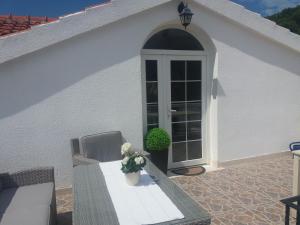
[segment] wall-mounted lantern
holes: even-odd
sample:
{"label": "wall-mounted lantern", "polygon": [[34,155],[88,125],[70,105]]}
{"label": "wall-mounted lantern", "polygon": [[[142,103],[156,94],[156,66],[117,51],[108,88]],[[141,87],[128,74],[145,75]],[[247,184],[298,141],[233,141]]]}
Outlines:
{"label": "wall-mounted lantern", "polygon": [[181,2],[178,6],[178,11],[181,22],[181,23],[185,28],[185,30],[187,26],[190,25],[192,18],[193,14],[191,10],[188,8],[188,4],[186,3]]}

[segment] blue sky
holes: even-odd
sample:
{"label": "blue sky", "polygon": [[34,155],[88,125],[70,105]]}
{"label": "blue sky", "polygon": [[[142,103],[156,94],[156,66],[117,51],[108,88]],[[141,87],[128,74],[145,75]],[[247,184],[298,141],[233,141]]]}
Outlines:
{"label": "blue sky", "polygon": [[[22,15],[41,16],[56,17],[79,11],[87,6],[101,3],[106,0],[0,0],[0,14],[7,14]],[[270,15],[288,7],[295,7],[296,5],[300,5],[300,0],[231,0],[237,3],[243,5],[247,8],[251,10],[259,13],[263,15],[263,16]]]}
{"label": "blue sky", "polygon": [[285,8],[294,7],[298,5],[300,5],[300,0],[231,0],[233,1],[241,5],[242,5],[251,10],[259,13],[263,15],[264,16],[271,15],[275,13],[280,11]]}

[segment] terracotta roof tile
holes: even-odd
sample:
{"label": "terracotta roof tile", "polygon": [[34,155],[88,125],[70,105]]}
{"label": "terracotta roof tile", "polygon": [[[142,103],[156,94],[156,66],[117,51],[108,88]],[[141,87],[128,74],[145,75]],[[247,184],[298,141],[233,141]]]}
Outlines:
{"label": "terracotta roof tile", "polygon": [[0,15],[0,36],[2,36],[22,31],[29,29],[33,26],[42,24],[54,21],[56,20],[55,18],[41,17],[22,16],[4,15]]}

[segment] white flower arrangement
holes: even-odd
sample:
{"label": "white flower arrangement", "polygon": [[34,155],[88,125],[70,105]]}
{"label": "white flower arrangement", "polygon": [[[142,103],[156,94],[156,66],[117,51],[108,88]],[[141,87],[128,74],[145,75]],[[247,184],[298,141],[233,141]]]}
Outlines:
{"label": "white flower arrangement", "polygon": [[124,143],[121,147],[121,153],[122,155],[126,155],[132,152],[133,152],[131,143],[128,142]]}
{"label": "white flower arrangement", "polygon": [[140,165],[144,163],[144,158],[141,156],[137,156],[139,157],[134,158],[135,163],[138,165]]}
{"label": "white flower arrangement", "polygon": [[124,158],[123,159],[121,163],[122,167],[121,170],[126,174],[131,173],[135,173],[143,169],[143,168],[146,164],[146,160],[144,156],[141,153],[137,152],[134,151],[131,144],[127,142],[128,143],[124,143],[121,148],[121,153]]}

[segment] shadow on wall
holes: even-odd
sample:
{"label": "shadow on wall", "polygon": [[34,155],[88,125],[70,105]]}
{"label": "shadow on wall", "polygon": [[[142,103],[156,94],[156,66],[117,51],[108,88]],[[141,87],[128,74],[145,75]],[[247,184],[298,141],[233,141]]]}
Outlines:
{"label": "shadow on wall", "polygon": [[0,65],[0,100],[1,106],[0,115],[0,119],[14,115],[54,95],[70,86],[91,75],[137,56],[141,50],[136,48],[141,46],[143,41],[136,35],[132,35],[136,26],[127,26],[129,18],[121,21],[81,35],[35,52]]}
{"label": "shadow on wall", "polygon": [[260,38],[255,35],[251,35],[243,37],[242,35],[240,36],[234,41],[225,35],[224,38],[226,38],[226,43],[230,45],[231,47],[236,48],[241,51],[251,56],[259,59],[264,62],[283,69],[290,72],[295,74],[300,75],[300,68],[299,64],[300,60],[300,53],[286,47],[281,44],[275,43],[274,41],[264,38]]}
{"label": "shadow on wall", "polygon": [[[264,37],[263,36],[240,25],[234,24],[223,18],[219,16],[211,17],[210,22],[215,23],[214,27],[218,24],[218,29],[213,38],[228,45],[237,50],[243,52],[248,55],[258,59],[268,64],[278,67],[295,74],[300,75],[300,53],[283,45],[272,40]],[[253,71],[257,70],[257,68],[253,68]],[[239,62],[232,62],[235,63],[241,63]],[[220,24],[220,20],[223,24]]]}
{"label": "shadow on wall", "polygon": [[213,82],[212,89],[212,95],[215,100],[218,96],[224,97],[225,96],[226,96],[225,92],[221,84],[217,78],[216,78],[211,82]]}
{"label": "shadow on wall", "polygon": [[[193,12],[194,12],[193,22],[200,24],[203,30],[206,30],[212,39],[224,44],[228,45],[233,48],[255,58],[259,59],[264,62],[284,69],[287,71],[300,75],[300,53],[272,40],[264,37],[255,31],[250,30],[237,23],[232,22],[231,20],[227,19],[222,16],[196,4],[192,3]],[[233,67],[240,63],[240,62],[233,61]],[[225,59],[219,58],[219,62]],[[257,70],[253,67],[253,71]]]}

